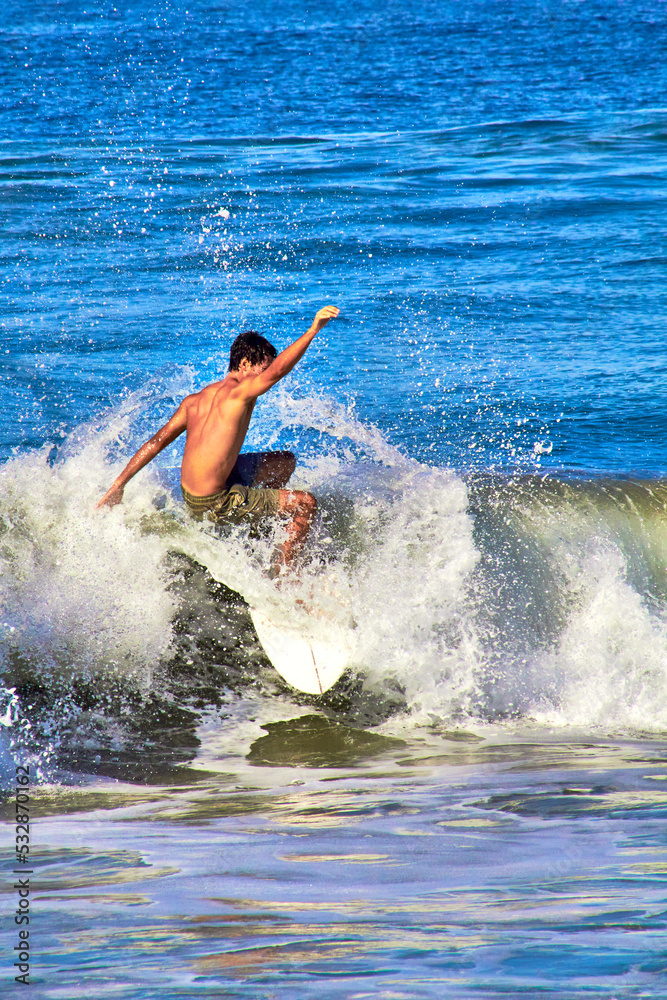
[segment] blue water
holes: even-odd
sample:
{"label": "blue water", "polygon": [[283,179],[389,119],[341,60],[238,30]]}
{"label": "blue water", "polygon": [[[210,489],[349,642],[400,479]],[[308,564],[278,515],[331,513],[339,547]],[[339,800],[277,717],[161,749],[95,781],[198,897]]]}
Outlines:
{"label": "blue water", "polygon": [[[42,896],[37,901],[33,995],[299,997],[660,997],[664,877],[661,858],[667,690],[667,449],[665,438],[667,203],[667,21],[662,6],[632,0],[330,2],[21,4],[8,0],[0,29],[0,559],[3,774],[9,779],[13,759],[31,759],[36,774],[34,835]],[[330,302],[342,308],[287,381],[258,405],[248,447],[292,448],[298,455],[296,481],[316,493],[321,507],[297,597],[345,606],[352,617],[356,660],[329,699],[305,701],[279,684],[255,637],[242,600],[270,599],[262,573],[269,544],[237,533],[222,543],[185,520],[175,490],[179,443],[128,486],[124,506],[95,516],[91,508],[133,451],[165,421],[183,396],[220,375],[235,333],[252,325],[283,348]]]}

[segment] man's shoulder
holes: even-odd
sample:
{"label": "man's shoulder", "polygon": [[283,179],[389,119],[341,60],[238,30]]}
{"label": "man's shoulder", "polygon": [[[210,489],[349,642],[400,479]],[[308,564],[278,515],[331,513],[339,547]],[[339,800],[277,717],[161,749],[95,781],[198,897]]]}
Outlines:
{"label": "man's shoulder", "polygon": [[240,399],[237,391],[239,383],[237,379],[226,377],[225,379],[209,384],[184,399],[182,405],[185,409],[187,414],[200,417],[216,411],[223,411],[228,405],[237,405]]}
{"label": "man's shoulder", "polygon": [[210,383],[193,393],[185,397],[183,403],[187,406],[198,402],[203,399],[215,397],[220,392],[224,393],[230,389],[226,378],[212,383]]}

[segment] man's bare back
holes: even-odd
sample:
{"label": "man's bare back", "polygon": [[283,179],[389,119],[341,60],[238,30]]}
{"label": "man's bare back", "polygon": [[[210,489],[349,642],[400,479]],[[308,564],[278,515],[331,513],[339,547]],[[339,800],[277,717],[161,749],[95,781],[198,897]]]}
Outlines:
{"label": "man's bare back", "polygon": [[[238,392],[239,386],[244,376],[236,372],[230,372],[224,380],[212,384],[185,399],[179,409],[183,409],[187,434],[181,469],[181,483],[189,493],[201,496],[211,494],[224,488],[242,447],[254,408],[256,399],[248,398]],[[268,364],[252,369],[258,375]]]}
{"label": "man's bare back", "polygon": [[[181,469],[181,481],[184,491],[196,498],[206,498],[225,489],[244,442],[257,398],[271,388],[287,374],[301,358],[319,330],[340,313],[337,307],[328,306],[318,311],[308,331],[272,360],[269,356],[256,363],[245,357],[220,381],[211,384],[184,399],[169,421],[147,442],[139,449],[98,504],[112,506],[122,501],[125,485],[142,468],[186,430],[186,441]],[[283,560],[288,563],[305,537],[314,516],[316,503],[309,493],[279,489],[279,510],[291,518]]]}

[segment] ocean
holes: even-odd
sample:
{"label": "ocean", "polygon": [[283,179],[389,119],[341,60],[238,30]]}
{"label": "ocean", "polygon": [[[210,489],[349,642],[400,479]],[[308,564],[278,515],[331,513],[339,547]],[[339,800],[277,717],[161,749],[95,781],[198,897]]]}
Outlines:
{"label": "ocean", "polygon": [[[637,0],[388,0],[383,4],[205,0],[22,4],[6,0],[0,66],[0,764],[3,792],[3,984],[39,998],[386,1000],[629,1000],[664,997],[667,764],[667,455],[665,405],[667,293],[667,19],[663,5]],[[188,519],[179,494],[180,439],[130,482],[122,506],[96,511],[94,506],[135,450],[167,420],[184,396],[225,374],[232,338],[252,327],[284,349],[327,303],[341,308],[292,373],[258,403],[245,448],[295,452],[294,486],[313,491],[319,507],[297,580],[277,590],[265,570],[283,528],[216,530]],[[303,602],[346,629],[353,652],[346,675],[323,697],[298,694],[279,678],[258,641],[247,607],[257,604],[304,622]]]}

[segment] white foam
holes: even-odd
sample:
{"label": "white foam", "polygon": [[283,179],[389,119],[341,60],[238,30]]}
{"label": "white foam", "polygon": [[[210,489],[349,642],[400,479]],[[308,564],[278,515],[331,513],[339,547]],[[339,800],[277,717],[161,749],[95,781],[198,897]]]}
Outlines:
{"label": "white foam", "polygon": [[151,664],[167,651],[171,634],[169,624],[173,609],[162,563],[165,547],[159,539],[139,534],[136,515],[147,510],[146,491],[125,509],[94,511],[105,469],[95,468],[89,449],[51,469],[43,452],[8,462],[0,472],[2,487],[2,514],[6,527],[0,559],[2,611],[6,637],[12,649],[30,659],[83,671],[109,667],[143,675],[146,683]]}
{"label": "white foam", "polygon": [[[175,602],[165,555],[174,548],[185,552],[251,603],[299,616],[299,599],[327,619],[345,623],[354,637],[354,663],[368,693],[401,688],[411,722],[437,718],[473,721],[524,716],[546,725],[654,729],[667,726],[667,628],[663,606],[638,591],[617,533],[630,530],[622,519],[560,495],[550,508],[540,497],[531,516],[517,504],[498,524],[514,523],[539,552],[543,567],[518,562],[504,582],[510,589],[522,586],[521,574],[533,575],[532,588],[550,587],[548,642],[525,624],[492,633],[485,623],[486,564],[480,557],[466,484],[454,472],[428,468],[403,456],[376,428],[366,426],[349,407],[318,396],[298,400],[283,392],[258,412],[250,447],[290,444],[290,428],[316,429],[322,437],[297,468],[296,479],[320,498],[321,516],[308,543],[309,558],[298,576],[278,590],[264,573],[283,529],[277,524],[267,538],[251,540],[242,528],[220,538],[210,525],[193,524],[172,499],[166,503],[175,515],[168,533],[152,501],[164,490],[154,469],[144,469],[127,488],[123,505],[95,512],[94,505],[142,438],[132,428],[150,407],[178,401],[191,387],[193,373],[182,369],[140,390],[94,426],[80,428],[67,443],[63,459],[51,468],[46,450],[22,455],[0,467],[0,512],[6,528],[0,542],[2,642],[5,658],[15,653],[41,665],[79,672],[122,671],[149,685],[153,666],[170,653]],[[651,544],[648,535],[636,539],[637,546]],[[110,462],[107,455],[116,448],[123,452]],[[502,546],[500,535],[486,544]]]}
{"label": "white foam", "polygon": [[554,648],[541,658],[539,668],[543,675],[556,681],[557,695],[552,704],[535,705],[533,712],[540,721],[556,724],[600,726],[610,731],[617,729],[661,730],[667,728],[667,623],[628,582],[627,561],[620,549],[610,541],[593,538],[576,553],[568,553],[569,579],[573,601],[567,625]]}
{"label": "white foam", "polygon": [[474,670],[479,652],[474,634],[465,618],[466,583],[479,557],[472,540],[472,523],[466,511],[467,493],[464,483],[452,474],[437,470],[411,470],[395,484],[402,490],[389,512],[368,503],[357,511],[366,520],[369,536],[373,539],[355,581],[355,614],[359,623],[359,657],[368,672],[369,683],[379,687],[394,679],[402,686],[413,713],[421,714],[437,711],[449,714],[466,708],[474,683]]}
{"label": "white foam", "polygon": [[168,590],[164,556],[168,546],[162,537],[141,532],[141,517],[155,512],[152,503],[158,481],[149,469],[134,481],[122,506],[95,510],[95,505],[126,461],[121,458],[110,465],[106,457],[109,447],[128,432],[133,419],[145,409],[147,400],[169,396],[188,378],[182,371],[157,389],[154,382],[130,397],[98,423],[77,428],[65,445],[65,459],[51,466],[48,460],[49,447],[17,457],[0,467],[0,513],[5,528],[0,549],[0,589],[5,655],[17,654],[45,669],[56,667],[80,673],[110,670],[131,674],[140,684],[149,684],[152,667],[169,649],[174,601]]}

